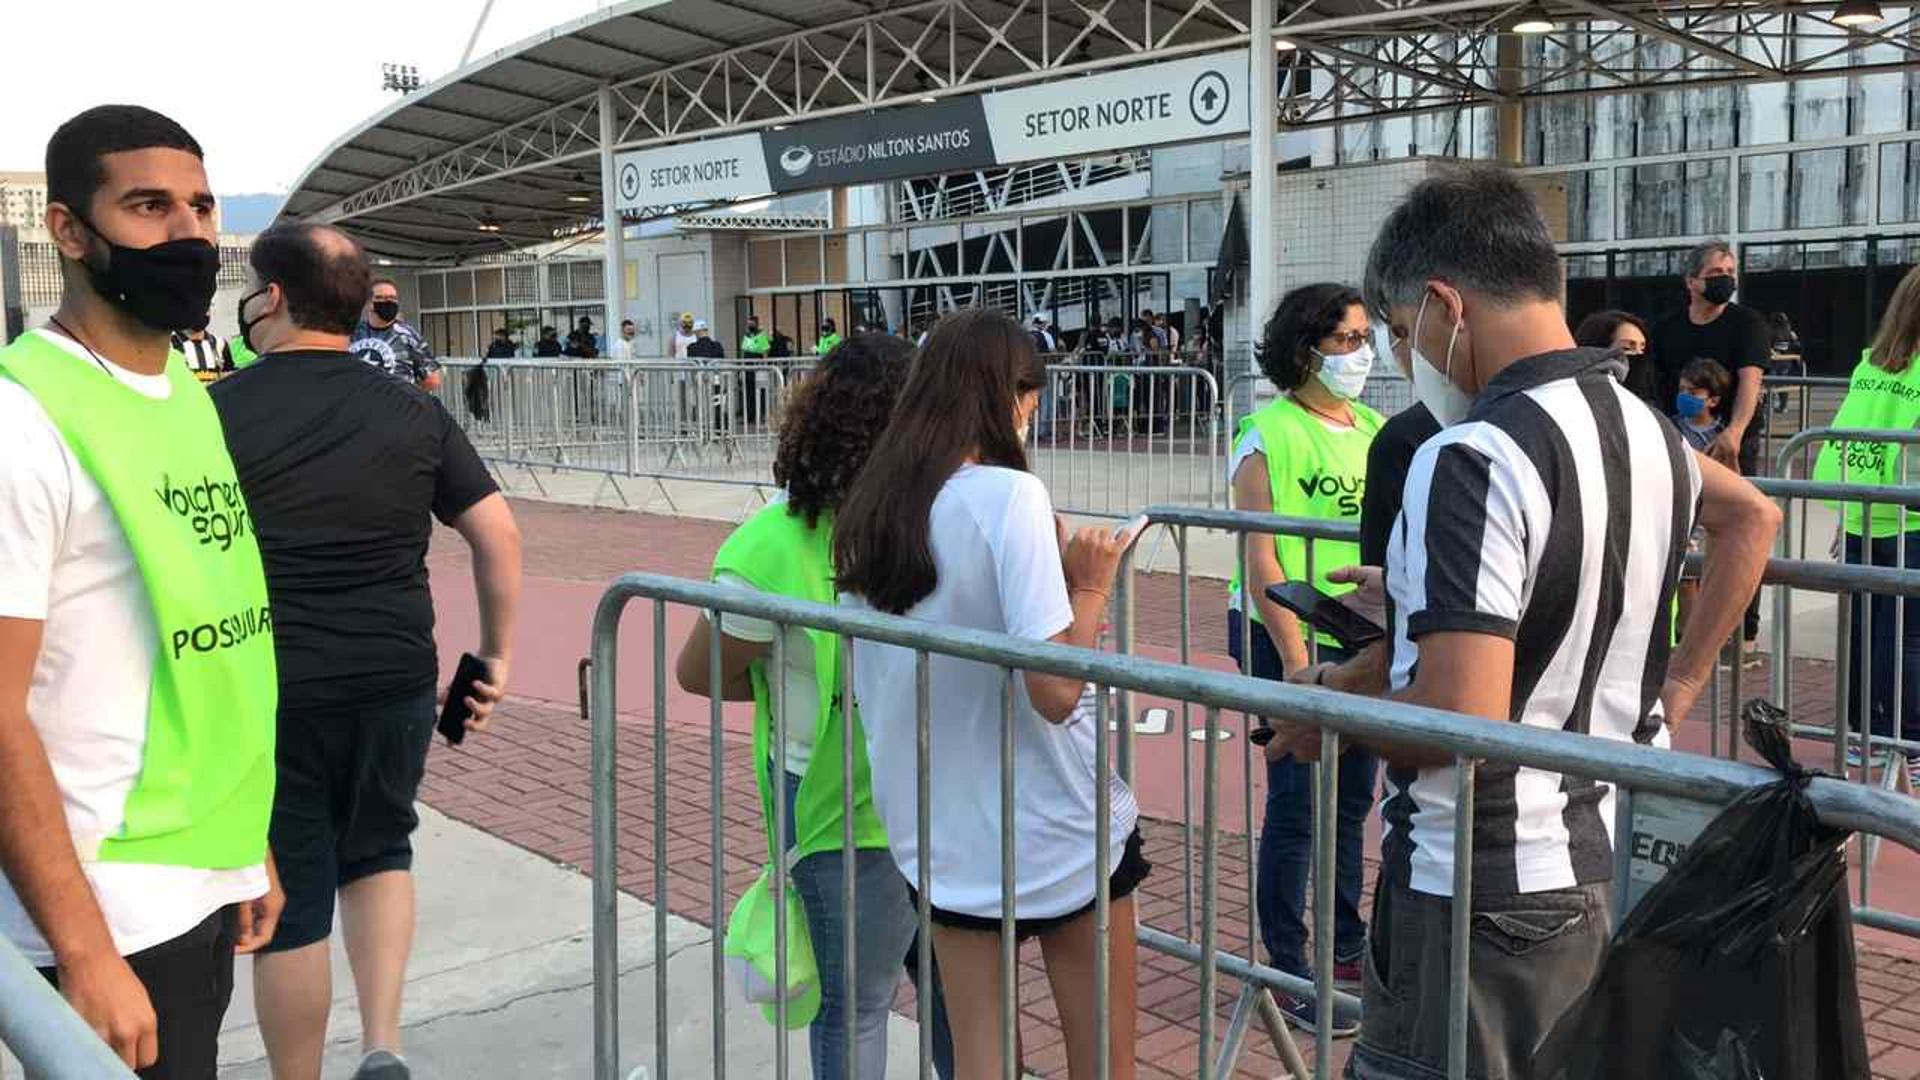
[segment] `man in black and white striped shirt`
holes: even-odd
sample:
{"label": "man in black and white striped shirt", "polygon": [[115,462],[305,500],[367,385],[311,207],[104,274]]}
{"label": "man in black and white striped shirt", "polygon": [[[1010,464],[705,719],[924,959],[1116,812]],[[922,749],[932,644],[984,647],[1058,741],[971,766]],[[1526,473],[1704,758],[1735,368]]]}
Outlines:
{"label": "man in black and white striped shirt", "polygon": [[227,370],[231,367],[231,359],[225,344],[219,336],[202,327],[191,331],[175,331],[172,340],[173,349],[183,354],[190,370],[199,373],[215,373]]}
{"label": "man in black and white striped shirt", "polygon": [[[1387,689],[1396,699],[1478,716],[1622,741],[1665,744],[1665,720],[1686,715],[1759,579],[1779,516],[1772,504],[1733,473],[1684,449],[1671,425],[1619,385],[1626,370],[1615,355],[1574,347],[1561,305],[1561,262],[1533,198],[1504,170],[1473,167],[1419,184],[1386,221],[1368,259],[1366,298],[1394,331],[1396,357],[1443,428],[1415,454],[1386,558],[1392,638],[1372,676],[1311,670],[1298,677],[1349,689]],[[1489,1080],[1526,1076],[1532,1050],[1597,971],[1610,926],[1611,789],[1590,780],[1488,761],[1477,770],[1474,811],[1468,1075]],[[1365,1026],[1348,1074],[1363,1080],[1444,1076],[1449,942],[1454,866],[1455,775],[1450,756],[1389,744],[1385,831],[1365,990]],[[1670,657],[1668,611],[1696,509],[1714,555],[1680,649]]]}

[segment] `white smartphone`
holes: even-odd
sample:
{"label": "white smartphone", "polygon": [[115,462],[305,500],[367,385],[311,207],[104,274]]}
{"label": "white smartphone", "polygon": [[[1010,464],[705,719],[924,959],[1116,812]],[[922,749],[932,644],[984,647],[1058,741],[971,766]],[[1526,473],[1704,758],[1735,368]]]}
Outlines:
{"label": "white smartphone", "polygon": [[1130,540],[1138,535],[1149,523],[1149,516],[1143,512],[1128,519],[1115,528],[1113,535],[1116,539]]}

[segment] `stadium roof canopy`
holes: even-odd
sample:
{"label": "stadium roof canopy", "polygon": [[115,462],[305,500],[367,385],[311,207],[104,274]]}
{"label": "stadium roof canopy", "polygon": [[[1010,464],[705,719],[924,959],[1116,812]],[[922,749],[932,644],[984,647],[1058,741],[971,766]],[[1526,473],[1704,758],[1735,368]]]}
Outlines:
{"label": "stadium roof canopy", "polygon": [[[610,141],[620,151],[1019,85],[1246,44],[1251,0],[627,0],[481,58],[394,102],[325,149],[302,176],[282,216],[339,223],[379,254],[406,259],[455,259],[538,243],[595,226],[600,210],[601,89],[608,88]],[[1282,62],[1313,68],[1278,104],[1281,125],[1307,128],[1381,116],[1529,100],[1862,74],[1920,68],[1920,6],[1886,4],[1877,24],[1841,25],[1836,3],[1769,0],[1275,0],[1276,22],[1266,33]],[[1508,32],[1522,17],[1550,21],[1553,29],[1521,38]]]}

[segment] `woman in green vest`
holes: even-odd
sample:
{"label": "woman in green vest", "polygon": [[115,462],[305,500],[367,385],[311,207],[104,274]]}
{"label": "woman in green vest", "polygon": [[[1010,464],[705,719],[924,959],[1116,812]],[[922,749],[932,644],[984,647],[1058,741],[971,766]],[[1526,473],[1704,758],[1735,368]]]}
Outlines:
{"label": "woman in green vest", "polygon": [[[1358,400],[1373,365],[1369,318],[1358,290],[1323,282],[1295,289],[1283,298],[1266,326],[1256,356],[1279,395],[1239,423],[1228,470],[1237,509],[1287,516],[1358,523],[1365,488],[1367,452],[1383,418]],[[1312,764],[1286,754],[1278,743],[1267,744],[1267,795],[1257,859],[1257,909],[1271,966],[1310,979],[1304,909],[1311,861],[1314,812]],[[1327,580],[1331,571],[1361,563],[1358,544],[1315,541],[1309,570],[1308,543],[1300,537],[1250,537],[1245,547],[1245,590],[1237,574],[1230,596],[1229,651],[1246,672],[1276,681],[1310,666],[1309,633],[1293,615],[1266,597],[1268,586],[1287,580],[1309,580],[1325,593],[1347,591]],[[1374,800],[1376,756],[1356,746],[1343,749],[1338,768],[1335,979],[1358,985],[1366,931],[1360,912],[1363,826]],[[1280,995],[1277,1001],[1290,1020],[1312,1031],[1317,1021],[1312,998]],[[1317,635],[1320,662],[1348,659],[1329,636]],[[1341,1009],[1333,1019],[1337,1035],[1357,1031],[1357,1017]]]}
{"label": "woman in green vest", "polygon": [[[889,1009],[917,931],[917,912],[888,849],[887,832],[873,809],[870,767],[858,716],[842,707],[840,638],[831,633],[789,626],[784,636],[785,746],[774,739],[773,624],[741,615],[722,615],[719,672],[710,671],[712,624],[703,614],[683,645],[675,673],[684,690],[755,702],[754,749],[770,857],[783,853],[791,868],[791,886],[800,898],[819,971],[820,1007],[809,1033],[813,1076],[827,1080],[848,1075],[845,1026],[854,1025],[860,1077],[885,1076]],[[828,604],[836,603],[832,540],[833,517],[888,419],[907,372],[910,346],[901,339],[862,334],[827,354],[788,404],[772,472],[784,494],[738,527],[718,549],[712,573],[716,582]],[[844,794],[849,782],[853,788],[856,894],[848,898],[844,888]],[[852,1002],[845,1001],[845,908],[852,903],[857,951]],[[942,1077],[951,1073],[951,1045],[940,1000],[936,998],[935,1058]],[[775,833],[773,787],[784,783],[788,820]],[[843,776],[843,738],[854,743],[855,775]]]}
{"label": "woman in green vest", "polygon": [[[1897,737],[1910,743],[1902,748],[1909,779],[1920,789],[1920,599],[1905,599],[1903,623],[1896,637],[1896,601],[1892,596],[1855,594],[1852,603],[1851,649],[1847,670],[1850,701],[1854,703],[1853,725],[1858,731],[1861,702],[1867,702],[1875,737]],[[1920,271],[1910,271],[1895,289],[1875,338],[1852,373],[1848,393],[1832,424],[1833,428],[1863,430],[1911,430],[1920,424],[1920,293]],[[1897,506],[1874,506],[1869,521],[1860,504],[1844,506],[1842,524],[1845,563],[1920,567],[1920,511],[1901,512]],[[1915,483],[1915,471],[1906,466],[1903,445],[1886,443],[1830,442],[1822,448],[1815,465],[1815,480],[1859,484],[1898,485]],[[1863,757],[1855,748],[1848,759],[1857,766]],[[1898,699],[1895,694],[1896,663],[1900,674]]]}

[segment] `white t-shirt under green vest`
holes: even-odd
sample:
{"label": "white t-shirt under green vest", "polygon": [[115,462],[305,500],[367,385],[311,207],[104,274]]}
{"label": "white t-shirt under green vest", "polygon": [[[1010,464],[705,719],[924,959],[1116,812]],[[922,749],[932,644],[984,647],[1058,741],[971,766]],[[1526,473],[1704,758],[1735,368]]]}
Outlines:
{"label": "white t-shirt under green vest", "polygon": [[[1367,450],[1384,421],[1380,414],[1358,401],[1350,402],[1353,424],[1340,425],[1297,404],[1288,396],[1280,396],[1242,421],[1226,469],[1229,488],[1241,466],[1255,453],[1265,456],[1274,514],[1358,523],[1365,490]],[[1320,541],[1313,545],[1313,585],[1335,596],[1350,590],[1325,581],[1331,570],[1360,562],[1357,543]],[[1306,578],[1305,543],[1295,538],[1274,538],[1283,572],[1291,579]],[[1292,432],[1290,446],[1278,450],[1268,446],[1267,432],[1282,433]],[[1242,601],[1237,574],[1229,589],[1229,610],[1239,611]],[[1330,635],[1320,634],[1323,645],[1338,645]],[[1285,470],[1279,478],[1273,475],[1275,467]],[[1262,622],[1256,606],[1251,615]]]}
{"label": "white t-shirt under green vest", "polygon": [[[45,622],[43,642],[27,705],[65,798],[67,826],[81,849],[90,851],[116,830],[143,761],[155,638],[151,610],[132,551],[105,495],[78,462],[37,399],[16,383],[0,378],[0,432],[6,432],[7,451],[0,455],[0,616]],[[88,860],[82,865],[122,955],[166,942],[191,929],[220,908],[266,892],[264,866],[227,870]],[[0,876],[0,931],[35,965],[46,966],[54,959],[9,884]],[[111,375],[149,398],[164,399],[170,390],[166,376],[144,376],[109,364]],[[85,351],[62,336],[36,331],[79,364],[95,364]]]}
{"label": "white t-shirt under green vest", "polygon": [[[795,626],[787,628],[783,656],[785,669],[787,729],[785,770],[797,776],[804,776],[811,760],[819,718],[819,685],[816,673],[816,659],[812,640],[804,628]],[[722,614],[721,619],[722,635],[745,641],[767,644],[772,643],[775,627],[770,621],[739,614]],[[752,589],[757,587],[738,575],[722,572],[714,579],[720,584]],[[775,502],[784,502],[784,495]]]}

